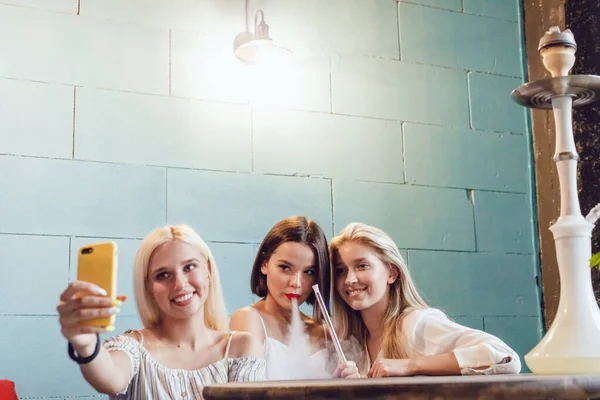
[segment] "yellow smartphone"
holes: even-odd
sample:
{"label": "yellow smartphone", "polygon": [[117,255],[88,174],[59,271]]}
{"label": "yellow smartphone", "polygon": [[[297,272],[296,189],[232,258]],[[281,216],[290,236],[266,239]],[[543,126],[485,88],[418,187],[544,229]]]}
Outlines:
{"label": "yellow smartphone", "polygon": [[[79,248],[78,257],[78,268],[77,279],[95,284],[105,290],[111,299],[116,300],[117,293],[116,290],[118,259],[118,251],[117,244],[113,242],[101,243],[86,245]],[[82,321],[80,323],[81,325],[97,327],[114,327],[115,315],[108,317]]]}

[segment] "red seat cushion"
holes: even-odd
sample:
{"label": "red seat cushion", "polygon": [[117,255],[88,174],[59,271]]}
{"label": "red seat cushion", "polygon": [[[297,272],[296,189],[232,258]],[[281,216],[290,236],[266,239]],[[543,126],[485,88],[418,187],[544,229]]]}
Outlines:
{"label": "red seat cushion", "polygon": [[0,380],[0,399],[5,400],[18,400],[18,398],[16,394],[14,382],[7,380]]}

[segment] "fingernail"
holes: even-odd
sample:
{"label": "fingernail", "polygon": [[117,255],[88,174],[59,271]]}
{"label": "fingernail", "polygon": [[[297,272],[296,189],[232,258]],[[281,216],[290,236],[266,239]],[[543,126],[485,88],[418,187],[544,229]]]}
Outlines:
{"label": "fingernail", "polygon": [[98,287],[99,288],[95,288],[95,290],[94,290],[96,294],[103,296],[107,296],[107,294],[106,290],[103,289]]}
{"label": "fingernail", "polygon": [[111,304],[113,307],[117,307],[122,305],[122,301],[118,300],[111,300]]}
{"label": "fingernail", "polygon": [[115,327],[113,326],[107,326],[105,329],[106,332],[111,332],[115,330]]}
{"label": "fingernail", "polygon": [[116,314],[120,312],[121,310],[121,309],[117,307],[114,307],[109,310],[111,310],[111,314]]}

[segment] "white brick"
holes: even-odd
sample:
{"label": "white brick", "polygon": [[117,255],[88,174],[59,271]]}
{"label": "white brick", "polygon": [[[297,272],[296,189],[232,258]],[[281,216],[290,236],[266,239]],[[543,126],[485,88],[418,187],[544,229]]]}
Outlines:
{"label": "white brick", "polygon": [[326,234],[331,234],[332,220],[330,186],[330,180],[288,177],[185,170],[168,170],[168,223],[187,223],[194,227],[203,238],[210,241],[239,242],[261,242],[264,236],[276,221],[295,215],[303,215],[318,222]]}
{"label": "white brick", "polygon": [[539,303],[535,279],[536,271],[534,256],[528,255],[431,251],[420,251],[410,250],[409,255],[411,261],[409,264],[412,276],[432,307],[440,307],[453,315],[476,316],[526,316],[539,315]]}
{"label": "white brick", "polygon": [[[438,65],[458,69],[484,71],[489,73],[522,76],[522,67],[523,61],[521,53],[522,34],[517,23],[480,17],[472,15],[406,3],[399,3],[399,14],[402,60],[421,64]],[[517,7],[509,7],[505,5],[499,7],[516,11]],[[424,26],[428,27],[426,35],[422,32]],[[490,0],[497,4],[500,0]],[[480,4],[483,0],[475,0]]]}
{"label": "white brick", "polygon": [[34,8],[44,9],[45,10],[62,12],[76,14],[78,10],[78,0],[0,0],[0,4],[14,5],[19,6]]}
{"label": "white brick", "polygon": [[[0,316],[0,322],[3,332],[0,336],[0,352],[2,359],[0,366],[0,376],[15,382],[17,393],[20,399],[53,400],[71,398],[88,398],[99,399],[98,392],[85,381],[77,364],[70,360],[67,354],[67,340],[61,335],[57,316]],[[127,317],[117,316],[115,332],[99,335],[102,342],[110,336],[117,335],[130,328],[135,329],[143,328],[137,317]],[[37,360],[27,360],[35,352]],[[58,304],[58,293],[56,300],[53,304]]]}
{"label": "white brick", "polygon": [[291,60],[280,64],[275,63],[258,66],[245,64],[235,56],[232,46],[233,38],[182,31],[173,31],[171,38],[172,57],[171,68],[171,92],[173,96],[227,102],[243,103],[251,101],[260,105],[328,112],[331,110],[330,86],[330,58],[328,52],[318,51],[294,51]]}
{"label": "white brick", "polygon": [[195,31],[204,33],[217,34],[228,37],[231,42],[235,35],[245,29],[244,16],[244,0],[130,0],[126,1],[118,0],[81,0],[81,15],[143,25],[165,28]]}
{"label": "white brick", "polygon": [[475,236],[472,206],[467,197],[465,190],[423,187],[407,185],[355,182],[344,180],[335,180],[333,193],[335,216],[335,230],[337,235],[350,222],[361,222],[379,227],[390,234],[401,249],[441,249],[475,251]]}
{"label": "white brick", "polygon": [[72,152],[74,88],[66,86],[4,79],[0,79],[0,92],[5,100],[0,108],[0,153],[65,158],[71,158]]}
{"label": "white brick", "polygon": [[6,233],[21,233],[138,238],[146,235],[149,231],[165,223],[165,170],[159,168],[109,164],[3,156],[0,160],[0,185],[2,192],[0,199],[0,231]]}
{"label": "white brick", "polygon": [[255,114],[253,124],[254,152],[255,171],[283,174],[313,175],[334,178],[340,177],[361,180],[392,182],[403,182],[402,147],[402,135],[401,126],[399,122],[344,116],[295,111],[272,113],[269,109]]}
{"label": "white brick", "polygon": [[4,254],[0,266],[0,273],[4,278],[0,280],[0,314],[57,314],[56,307],[58,303],[60,293],[66,288],[68,282],[69,260],[69,239],[65,237],[52,237],[17,235],[0,235],[0,254]]}
{"label": "white brick", "polygon": [[466,72],[390,60],[363,57],[341,56],[333,56],[332,61],[332,96],[333,112],[337,113],[414,122],[420,122],[453,126],[468,126],[469,120],[467,82]]}
{"label": "white brick", "polygon": [[171,92],[173,96],[230,102],[245,102],[249,100],[250,68],[237,59],[233,52],[232,43],[233,38],[224,38],[191,32],[172,31],[171,40]]}
{"label": "white brick", "polygon": [[216,103],[156,96],[83,89],[77,90],[75,145],[75,158],[138,164],[240,171],[251,171],[251,142],[249,106],[243,105]]}
{"label": "white brick", "polygon": [[256,298],[252,293],[250,287],[250,276],[256,252],[253,244],[215,243],[209,243],[209,246],[215,258],[219,271],[227,308],[230,315],[239,308],[246,306],[255,302]]}
{"label": "white brick", "polygon": [[256,10],[261,9],[265,12],[265,21],[269,24],[271,36],[276,42],[293,49],[321,49],[356,54],[365,54],[387,58],[399,59],[398,38],[398,27],[395,1],[380,0],[376,1],[354,0],[251,0],[252,18]]}
{"label": "white brick", "polygon": [[286,108],[331,113],[330,61],[330,54],[324,51],[294,51],[289,62],[269,64],[251,67],[248,72],[249,83],[249,97],[256,106],[277,109]]}
{"label": "white brick", "polygon": [[406,179],[409,183],[420,185],[519,192],[527,192],[529,183],[528,152],[528,138],[523,135],[498,134],[490,132],[474,131],[466,128],[460,129],[407,123],[404,127]]}
{"label": "white brick", "polygon": [[[97,393],[84,379],[76,363],[70,360],[67,354],[67,340],[61,335],[57,316],[0,316],[0,325],[3,331],[0,337],[0,352],[2,359],[0,366],[0,376],[4,379],[8,379],[14,381],[20,399],[34,398],[38,399],[43,396],[50,398],[64,398],[78,395],[92,395]],[[32,354],[36,354],[36,361],[29,359]],[[58,292],[54,304],[58,305]]]}
{"label": "white brick", "polygon": [[168,94],[169,47],[168,30],[148,29],[132,25],[98,21],[80,16],[47,12],[23,8],[0,6],[0,46],[2,53],[0,60],[0,76],[58,83],[161,94]]}

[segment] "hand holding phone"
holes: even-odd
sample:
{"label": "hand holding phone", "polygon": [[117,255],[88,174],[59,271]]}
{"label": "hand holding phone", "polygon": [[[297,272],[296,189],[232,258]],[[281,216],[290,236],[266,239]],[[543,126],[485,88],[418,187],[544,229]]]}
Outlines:
{"label": "hand holding phone", "polygon": [[[114,303],[117,299],[116,290],[118,259],[118,251],[116,243],[112,242],[101,243],[83,246],[79,249],[78,256],[78,269],[77,280],[94,284],[105,292],[107,297]],[[78,325],[103,328],[114,328],[115,314],[108,316],[91,319],[80,320]],[[77,294],[77,297],[83,297],[87,295],[97,295],[97,293],[92,293],[82,292]]]}

